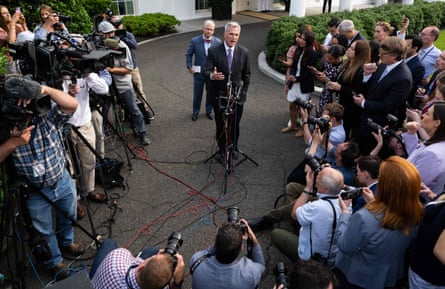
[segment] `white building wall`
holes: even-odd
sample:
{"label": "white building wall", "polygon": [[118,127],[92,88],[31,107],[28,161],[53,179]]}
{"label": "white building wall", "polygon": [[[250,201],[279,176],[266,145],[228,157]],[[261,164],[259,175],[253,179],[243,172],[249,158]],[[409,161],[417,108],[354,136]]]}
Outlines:
{"label": "white building wall", "polygon": [[[146,13],[152,13],[159,12],[175,16],[179,20],[187,20],[211,17],[211,10],[195,10],[195,0],[134,0],[135,15],[140,15]],[[261,0],[234,0],[232,5],[234,14],[238,11],[250,10],[255,11],[261,11]],[[320,7],[320,12],[322,6],[323,0],[304,0],[306,3],[306,8],[311,8]],[[332,0],[332,10],[337,11],[339,6],[340,0]],[[366,4],[371,2],[373,0],[354,0],[354,5]],[[270,5],[268,6],[272,8],[272,0],[269,0]],[[300,0],[292,0],[295,1],[302,1]]]}

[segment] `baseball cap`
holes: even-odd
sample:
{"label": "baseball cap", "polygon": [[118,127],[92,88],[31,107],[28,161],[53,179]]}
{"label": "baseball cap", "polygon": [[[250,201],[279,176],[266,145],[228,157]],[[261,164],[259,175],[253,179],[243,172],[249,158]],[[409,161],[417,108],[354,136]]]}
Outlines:
{"label": "baseball cap", "polygon": [[100,32],[105,33],[109,33],[113,31],[115,31],[115,27],[110,22],[106,21],[102,21],[98,26],[99,33]]}

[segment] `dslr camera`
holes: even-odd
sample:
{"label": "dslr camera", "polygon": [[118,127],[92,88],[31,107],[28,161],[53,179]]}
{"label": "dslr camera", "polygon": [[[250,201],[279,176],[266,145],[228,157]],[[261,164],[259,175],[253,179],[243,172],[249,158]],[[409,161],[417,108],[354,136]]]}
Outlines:
{"label": "dslr camera", "polygon": [[302,100],[304,99],[297,98],[294,103],[295,103],[300,106],[308,110],[308,111],[312,109],[313,108],[313,104],[312,104],[311,100],[306,100],[308,101]]}
{"label": "dslr camera", "polygon": [[362,188],[352,188],[354,189],[345,190],[347,191],[343,190],[340,194],[340,195],[343,200],[352,199],[353,199],[359,196],[362,192]]}
{"label": "dslr camera", "polygon": [[380,125],[370,118],[367,119],[367,123],[369,127],[371,127],[374,132],[378,133],[378,130],[381,130],[382,136],[386,137],[387,136],[391,135],[396,137],[398,136],[394,130],[397,126],[398,122],[398,118],[395,116],[391,114],[387,114],[386,119],[388,123],[389,128],[385,128]]}
{"label": "dslr camera", "polygon": [[318,174],[323,168],[322,164],[318,161],[316,157],[309,154],[307,154],[305,158],[305,162],[311,169],[315,174]]}
{"label": "dslr camera", "polygon": [[238,207],[231,207],[227,209],[227,213],[228,221],[229,223],[233,223],[239,225],[244,235],[247,231],[247,229],[244,223],[240,222],[240,217],[239,215],[240,211]]}
{"label": "dslr camera", "polygon": [[318,118],[314,117],[309,117],[308,119],[308,123],[311,124],[318,125],[318,126],[320,129],[320,133],[322,134],[329,130],[329,120],[325,118],[321,117]]}
{"label": "dslr camera", "polygon": [[172,257],[173,263],[173,264],[174,271],[177,265],[177,260],[176,256],[175,256],[179,249],[182,245],[183,241],[181,233],[177,232],[173,232],[168,239],[166,247],[165,247],[163,252],[164,254],[168,254]]}
{"label": "dslr camera", "polygon": [[273,271],[275,276],[275,283],[278,288],[281,285],[283,285],[283,289],[288,289],[288,285],[287,278],[286,273],[287,275],[287,269],[284,263],[280,261],[280,262],[277,263]]}

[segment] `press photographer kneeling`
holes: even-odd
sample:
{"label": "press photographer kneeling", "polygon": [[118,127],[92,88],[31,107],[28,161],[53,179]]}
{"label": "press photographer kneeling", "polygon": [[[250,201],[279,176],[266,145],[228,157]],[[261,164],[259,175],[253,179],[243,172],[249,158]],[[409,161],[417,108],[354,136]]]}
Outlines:
{"label": "press photographer kneeling", "polygon": [[183,258],[178,252],[183,242],[181,234],[177,232],[173,232],[168,239],[166,247],[161,250],[154,247],[149,247],[145,249],[135,258],[127,248],[118,248],[116,242],[111,239],[106,239],[98,251],[93,262],[90,273],[90,277],[95,288],[113,288],[146,289],[157,288],[161,289],[167,286],[172,289],[181,288],[184,277],[184,263]]}
{"label": "press photographer kneeling", "polygon": [[[341,212],[338,202],[338,194],[344,188],[343,175],[337,170],[330,167],[323,167],[319,166],[319,172],[315,171],[308,165],[306,165],[306,185],[302,193],[298,198],[293,206],[291,216],[293,220],[297,222],[300,227],[298,235],[282,229],[274,229],[271,234],[273,244],[285,255],[294,261],[300,259],[304,260],[315,259],[325,264],[330,268],[334,267],[337,245],[335,234],[338,219]],[[315,201],[309,202],[315,196],[319,198]]]}

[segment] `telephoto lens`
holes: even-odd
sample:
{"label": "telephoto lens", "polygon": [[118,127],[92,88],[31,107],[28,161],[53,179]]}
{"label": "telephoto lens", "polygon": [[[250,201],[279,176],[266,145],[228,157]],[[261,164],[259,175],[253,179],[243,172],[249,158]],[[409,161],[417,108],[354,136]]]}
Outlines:
{"label": "telephoto lens", "polygon": [[173,232],[169,238],[168,239],[167,244],[164,250],[164,253],[167,253],[171,255],[172,256],[174,256],[182,245],[183,241],[182,236],[179,232]]}
{"label": "telephoto lens", "polygon": [[283,288],[281,289],[286,289],[288,288],[287,277],[287,269],[284,263],[282,262],[278,262],[275,267],[274,269],[275,281],[277,288],[281,285],[283,285]]}

